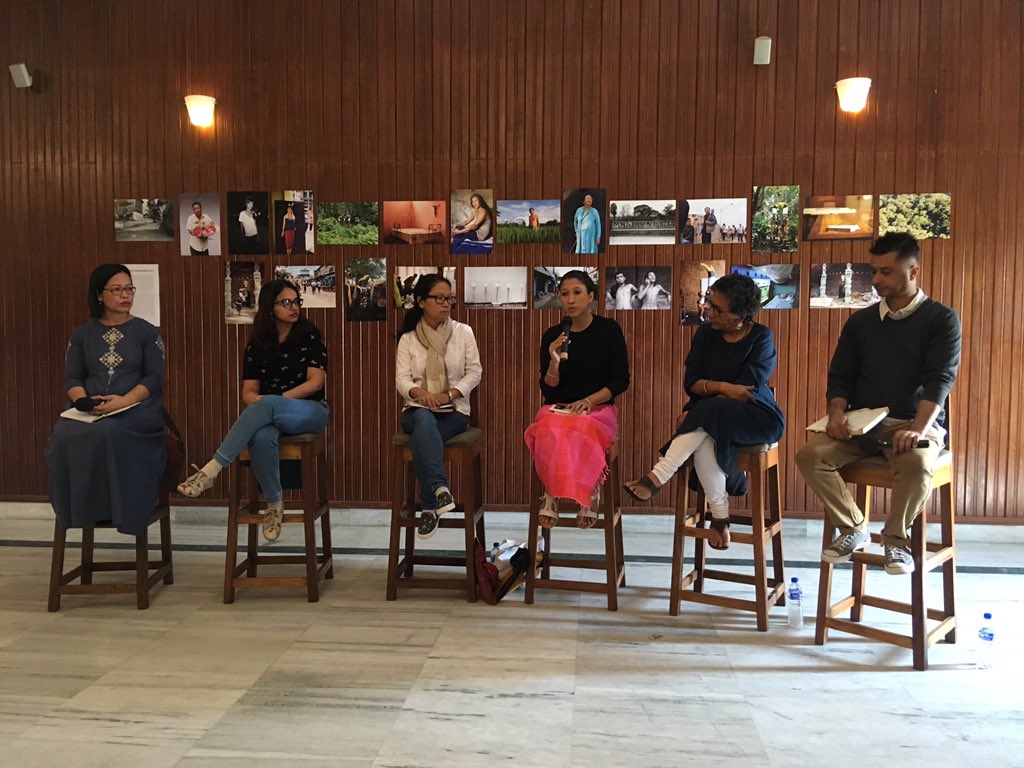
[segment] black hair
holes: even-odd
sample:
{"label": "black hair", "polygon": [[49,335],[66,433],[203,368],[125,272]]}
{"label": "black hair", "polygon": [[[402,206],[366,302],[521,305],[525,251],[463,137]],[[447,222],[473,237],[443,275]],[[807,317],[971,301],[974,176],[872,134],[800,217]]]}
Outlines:
{"label": "black hair", "polygon": [[892,232],[879,237],[868,251],[872,255],[884,255],[890,253],[894,253],[897,260],[905,265],[907,262],[920,263],[920,251],[918,242],[911,234],[900,232]]}
{"label": "black hair", "polygon": [[[274,312],[274,307],[279,295],[285,290],[289,290],[295,293],[298,299],[299,290],[290,282],[283,279],[274,279],[262,285],[257,302],[257,310],[253,323],[253,332],[251,340],[263,353],[274,358],[280,351],[280,345]],[[300,309],[299,319],[293,326],[289,334],[305,332],[316,326],[302,314]]]}
{"label": "black hair", "polygon": [[88,306],[91,317],[98,318],[102,317],[104,309],[100,294],[111,278],[120,273],[126,273],[131,279],[131,273],[125,265],[116,263],[105,263],[96,267],[90,275],[88,287]]}
{"label": "black hair", "polygon": [[245,204],[252,203],[254,203],[254,199],[250,196],[247,196],[244,201]]}
{"label": "black hair", "polygon": [[202,205],[200,201],[193,201],[190,207],[193,207],[197,205],[201,205],[199,206],[202,207]]}
{"label": "black hair", "polygon": [[738,274],[727,274],[713,283],[710,290],[724,296],[728,299],[731,312],[741,318],[744,323],[751,322],[753,317],[760,308],[761,291],[751,278]]}
{"label": "black hair", "polygon": [[399,339],[404,334],[414,330],[424,315],[423,311],[419,304],[419,300],[426,300],[434,286],[440,282],[444,282],[451,289],[452,285],[450,280],[439,273],[429,273],[420,277],[415,286],[413,293],[413,307],[405,312],[403,323],[396,335]]}
{"label": "black hair", "polygon": [[489,219],[493,220],[493,212],[483,195],[477,192],[473,192],[470,197],[470,202],[474,196],[478,198],[480,202],[480,206],[486,213]]}
{"label": "black hair", "polygon": [[580,281],[588,291],[596,296],[598,292],[598,288],[591,277],[585,270],[574,269],[565,273],[560,279],[558,283],[559,291],[566,280],[573,279]]}

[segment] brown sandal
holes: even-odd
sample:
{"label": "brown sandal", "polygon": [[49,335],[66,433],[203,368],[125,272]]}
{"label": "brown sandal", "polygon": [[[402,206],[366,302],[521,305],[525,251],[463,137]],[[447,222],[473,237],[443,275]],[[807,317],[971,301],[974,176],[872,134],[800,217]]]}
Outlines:
{"label": "brown sandal", "polygon": [[584,530],[592,528],[596,523],[598,519],[598,513],[589,506],[581,507],[581,508],[577,515],[577,527]]}
{"label": "brown sandal", "polygon": [[644,503],[652,500],[660,491],[663,486],[656,486],[652,481],[648,475],[644,475],[633,483],[643,487],[648,490],[650,494],[647,498],[643,498],[636,494],[634,490],[627,485],[623,486],[624,490],[635,500]]}
{"label": "brown sandal", "polygon": [[717,518],[711,517],[710,520],[709,528],[717,532],[721,536],[724,543],[717,547],[709,538],[708,545],[713,549],[719,551],[723,551],[728,549],[730,544],[730,537],[729,532],[730,522],[730,518]]}

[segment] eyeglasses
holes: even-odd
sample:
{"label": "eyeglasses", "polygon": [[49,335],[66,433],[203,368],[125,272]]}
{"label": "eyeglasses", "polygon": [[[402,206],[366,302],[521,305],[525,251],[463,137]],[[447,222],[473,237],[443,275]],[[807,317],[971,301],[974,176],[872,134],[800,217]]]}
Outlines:
{"label": "eyeglasses", "polygon": [[432,295],[427,296],[426,298],[431,299],[438,305],[449,304],[453,306],[457,305],[455,296],[449,295]]}
{"label": "eyeglasses", "polygon": [[293,306],[301,307],[303,303],[302,298],[298,298],[294,299],[287,299],[275,302],[275,303],[280,305],[287,309]]}
{"label": "eyeglasses", "polygon": [[714,313],[723,315],[734,314],[731,310],[724,310],[722,309],[712,302],[708,302],[709,311]]}
{"label": "eyeglasses", "polygon": [[112,288],[104,288],[103,290],[108,292],[115,296],[121,296],[122,294],[133,295],[136,293],[137,288],[133,286],[116,286]]}

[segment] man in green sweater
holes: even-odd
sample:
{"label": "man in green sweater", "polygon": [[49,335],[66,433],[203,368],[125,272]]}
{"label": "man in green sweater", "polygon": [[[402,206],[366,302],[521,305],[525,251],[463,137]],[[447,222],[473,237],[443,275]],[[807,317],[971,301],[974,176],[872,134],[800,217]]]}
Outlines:
{"label": "man in green sweater", "polygon": [[810,489],[823,501],[829,521],[840,530],[836,539],[822,551],[822,560],[832,563],[847,562],[855,551],[870,543],[866,520],[839,473],[840,468],[865,456],[865,446],[851,436],[846,411],[853,408],[889,408],[889,415],[868,435],[892,444],[881,449],[895,477],[888,515],[882,533],[887,574],[911,574],[915,566],[910,550],[909,530],[930,493],[932,472],[945,444],[944,406],[957,375],[961,346],[961,327],[957,315],[950,308],[927,297],[919,287],[920,253],[917,241],[908,234],[892,233],[880,237],[871,248],[872,284],[882,301],[853,314],[844,326],[828,371],[828,424],[825,433],[814,433],[796,455],[799,468]]}

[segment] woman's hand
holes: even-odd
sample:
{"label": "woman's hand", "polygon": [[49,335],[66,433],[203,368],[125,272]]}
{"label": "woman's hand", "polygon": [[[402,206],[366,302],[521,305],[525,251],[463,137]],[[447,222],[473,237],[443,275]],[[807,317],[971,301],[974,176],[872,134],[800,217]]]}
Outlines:
{"label": "woman's hand", "polygon": [[587,398],[585,398],[574,402],[566,404],[564,407],[568,408],[573,415],[581,415],[589,413],[593,407],[593,403]]}
{"label": "woman's hand", "polygon": [[556,365],[560,363],[560,359],[561,347],[567,342],[568,338],[567,334],[561,333],[549,346],[549,353],[551,361],[555,363]]}
{"label": "woman's hand", "polygon": [[417,402],[431,410],[436,410],[440,407],[449,404],[451,401],[447,393],[431,393],[423,389],[418,397],[415,398]]}
{"label": "woman's hand", "polygon": [[92,410],[92,414],[108,414],[132,404],[129,400],[123,396],[98,395],[93,398],[104,401]]}
{"label": "woman's hand", "polygon": [[753,389],[755,387],[724,382],[719,382],[717,387],[719,391],[718,395],[744,402],[748,402],[754,400]]}

